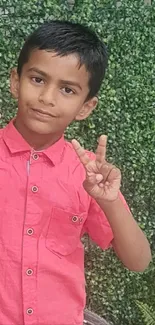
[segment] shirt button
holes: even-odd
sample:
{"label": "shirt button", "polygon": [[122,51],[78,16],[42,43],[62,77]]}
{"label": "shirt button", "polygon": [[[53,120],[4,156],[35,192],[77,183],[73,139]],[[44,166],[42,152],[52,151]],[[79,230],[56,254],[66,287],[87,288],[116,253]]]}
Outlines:
{"label": "shirt button", "polygon": [[31,191],[32,189],[33,194],[34,193],[38,192],[38,187],[36,186],[32,186]]}
{"label": "shirt button", "polygon": [[33,274],[33,270],[31,269],[27,269],[26,274],[29,276]]}
{"label": "shirt button", "polygon": [[34,160],[38,160],[39,159],[39,155],[35,153],[32,155],[32,156]]}
{"label": "shirt button", "polygon": [[34,230],[32,228],[28,228],[27,231],[27,233],[30,237],[34,232]]}
{"label": "shirt button", "polygon": [[32,308],[28,308],[27,310],[27,314],[30,315],[34,314],[33,313],[33,309]]}
{"label": "shirt button", "polygon": [[77,216],[73,216],[72,218],[72,222],[76,223],[78,221],[78,217]]}

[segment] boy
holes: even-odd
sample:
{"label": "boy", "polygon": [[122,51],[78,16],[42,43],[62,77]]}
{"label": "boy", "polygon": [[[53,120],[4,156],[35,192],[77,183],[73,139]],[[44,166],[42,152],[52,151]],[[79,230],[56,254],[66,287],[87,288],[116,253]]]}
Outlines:
{"label": "boy", "polygon": [[107,58],[105,46],[92,31],[80,25],[67,22],[53,21],[42,25],[29,37],[24,45],[19,57],[17,70],[13,70],[11,76],[11,92],[18,102],[18,109],[17,116],[0,133],[0,275],[0,325],[83,325],[83,310],[85,306],[85,287],[83,257],[83,249],[80,239],[84,233],[88,233],[93,240],[104,249],[112,245],[117,254],[126,267],[134,271],[143,271],[148,265],[151,259],[150,247],[147,240],[132,216],[123,197],[120,192],[121,173],[116,167],[106,162],[106,136],[101,136],[97,148],[96,155],[85,151],[75,139],[71,144],[65,141],[63,135],[66,128],[73,120],[82,120],[89,116],[97,104],[97,94],[104,76],[107,63]]}

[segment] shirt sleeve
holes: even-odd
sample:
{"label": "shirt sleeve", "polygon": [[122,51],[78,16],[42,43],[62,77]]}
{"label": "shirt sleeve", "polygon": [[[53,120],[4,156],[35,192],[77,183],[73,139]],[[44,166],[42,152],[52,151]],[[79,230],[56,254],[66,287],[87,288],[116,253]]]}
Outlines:
{"label": "shirt sleeve", "polygon": [[[113,234],[111,227],[106,217],[106,216],[102,210],[94,199],[91,199],[87,219],[85,223],[85,229],[88,234],[93,241],[104,250],[109,248],[114,237]],[[124,197],[121,192],[119,194],[121,199],[123,202],[126,208],[130,211]]]}

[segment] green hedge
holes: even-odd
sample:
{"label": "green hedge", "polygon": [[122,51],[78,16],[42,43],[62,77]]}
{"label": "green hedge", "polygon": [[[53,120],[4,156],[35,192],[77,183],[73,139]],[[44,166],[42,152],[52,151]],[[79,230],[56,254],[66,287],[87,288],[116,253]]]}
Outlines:
{"label": "green hedge", "polygon": [[[66,136],[70,139],[75,136],[89,149],[95,149],[96,140],[101,133],[108,134],[108,159],[116,164],[121,168],[123,176],[122,190],[139,224],[146,233],[150,241],[153,255],[155,251],[155,168],[155,43],[155,2],[152,0],[152,6],[146,5],[140,0],[129,0],[117,2],[113,0],[76,0],[73,8],[69,7],[68,2],[55,0],[0,0],[0,112],[2,116],[0,122],[1,127],[6,124],[15,113],[16,106],[9,93],[9,69],[14,66],[24,38],[37,26],[45,20],[54,18],[67,19],[84,23],[96,30],[108,45],[110,60],[107,76],[100,93],[100,103],[97,109],[86,122],[73,124],[67,131]],[[144,274],[136,274],[125,270],[111,251],[103,252],[98,248],[90,245],[86,250],[87,303],[90,308],[116,325],[141,325],[143,320],[135,302],[138,300],[151,306],[155,309],[155,268],[153,264]]]}

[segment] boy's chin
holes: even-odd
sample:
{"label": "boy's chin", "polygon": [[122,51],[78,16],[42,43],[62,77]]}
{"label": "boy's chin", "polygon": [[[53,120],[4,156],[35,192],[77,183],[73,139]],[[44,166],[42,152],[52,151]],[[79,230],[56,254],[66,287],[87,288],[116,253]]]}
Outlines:
{"label": "boy's chin", "polygon": [[39,135],[48,135],[53,133],[57,133],[59,131],[54,127],[53,127],[47,123],[39,121],[32,121],[27,123],[27,127],[29,130],[30,131]]}

